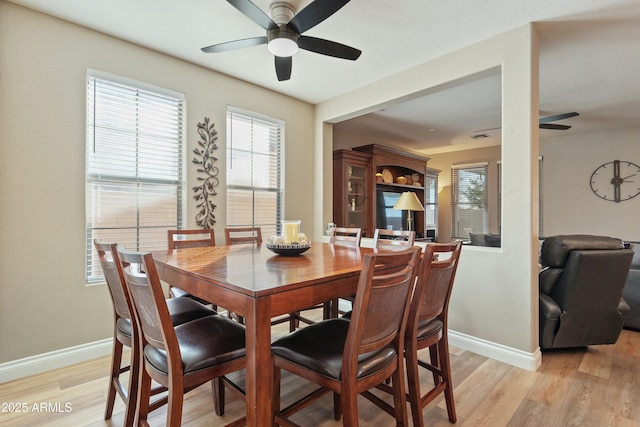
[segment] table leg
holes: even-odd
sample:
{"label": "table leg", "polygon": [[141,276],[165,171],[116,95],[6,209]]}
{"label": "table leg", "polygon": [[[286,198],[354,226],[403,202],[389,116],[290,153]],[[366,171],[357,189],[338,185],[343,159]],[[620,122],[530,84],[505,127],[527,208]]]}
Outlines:
{"label": "table leg", "polygon": [[246,422],[248,427],[263,427],[272,425],[271,392],[272,373],[271,356],[271,329],[270,302],[268,298],[251,299],[252,305],[245,316],[246,334]]}

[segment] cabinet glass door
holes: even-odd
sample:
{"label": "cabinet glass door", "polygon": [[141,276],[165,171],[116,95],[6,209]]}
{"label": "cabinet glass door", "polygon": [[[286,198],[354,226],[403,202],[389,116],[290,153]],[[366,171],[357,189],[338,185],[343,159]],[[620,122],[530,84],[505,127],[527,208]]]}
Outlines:
{"label": "cabinet glass door", "polygon": [[367,191],[366,172],[366,168],[352,165],[347,165],[347,187],[346,191],[347,197],[347,204],[345,207],[347,211],[347,216],[348,220],[347,227],[358,227],[364,229],[366,228],[366,211],[365,196]]}

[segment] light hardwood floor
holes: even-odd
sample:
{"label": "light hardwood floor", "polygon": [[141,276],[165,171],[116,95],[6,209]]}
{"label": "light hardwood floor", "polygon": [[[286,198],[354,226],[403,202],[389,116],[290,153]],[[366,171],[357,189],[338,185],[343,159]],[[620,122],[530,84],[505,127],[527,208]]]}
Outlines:
{"label": "light hardwood floor", "polygon": [[[593,346],[587,349],[544,353],[541,368],[536,372],[527,371],[456,348],[451,348],[451,353],[458,426],[561,426],[600,427],[605,426],[640,427],[640,332],[624,330],[616,344],[609,346]],[[107,382],[109,358],[105,357],[80,364],[0,385],[0,401],[3,405],[0,420],[0,426],[122,426],[124,405],[118,397],[112,421],[103,420]],[[185,398],[183,425],[188,427],[205,426],[221,426],[243,415],[244,405],[228,393],[225,416],[219,418],[214,412],[210,386],[204,386],[189,393]],[[330,427],[343,425],[332,419],[332,397],[328,396],[292,417],[300,425]],[[394,425],[392,418],[362,398],[359,404],[361,426],[381,427]],[[427,426],[449,426],[443,399],[439,398],[423,411]],[[284,404],[293,396],[298,396],[309,386],[297,378],[283,376]],[[166,410],[161,408],[150,416],[151,425],[164,425]],[[5,412],[10,404],[23,404],[26,412]],[[426,384],[430,377],[425,374],[422,382]]]}

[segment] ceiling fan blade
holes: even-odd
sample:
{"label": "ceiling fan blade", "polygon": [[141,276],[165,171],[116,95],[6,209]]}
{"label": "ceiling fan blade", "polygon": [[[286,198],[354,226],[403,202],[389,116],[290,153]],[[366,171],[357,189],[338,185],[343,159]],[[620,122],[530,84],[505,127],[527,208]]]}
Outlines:
{"label": "ceiling fan blade", "polygon": [[201,50],[206,53],[215,53],[222,52],[239,49],[261,45],[267,43],[267,39],[266,35],[261,37],[257,37],[238,40],[221,43],[212,45],[207,47],[203,47]]}
{"label": "ceiling fan blade", "polygon": [[227,0],[229,3],[246,16],[266,30],[276,28],[277,24],[263,11],[257,6],[249,0]]}
{"label": "ceiling fan blade", "polygon": [[292,63],[292,57],[283,57],[275,56],[275,65],[278,81],[282,81],[289,80],[291,75]]}
{"label": "ceiling fan blade", "polygon": [[[571,128],[571,126],[558,124],[544,123],[539,124],[539,129],[561,130],[566,130]],[[476,133],[494,130],[501,129],[501,127],[495,127],[493,128],[483,129],[479,130],[475,130],[472,132]]]}
{"label": "ceiling fan blade", "polygon": [[492,128],[477,130],[472,131],[475,133],[487,131],[501,129],[501,127],[495,127],[493,128]]}
{"label": "ceiling fan blade", "polygon": [[287,25],[293,30],[300,34],[319,24],[337,11],[349,2],[351,0],[315,0],[295,15]]}
{"label": "ceiling fan blade", "polygon": [[361,51],[349,46],[328,40],[306,36],[301,36],[298,40],[299,48],[321,54],[338,58],[352,60],[358,59],[361,54]]}
{"label": "ceiling fan blade", "polygon": [[539,125],[540,130],[541,129],[560,130],[566,130],[571,128],[571,126],[558,124],[544,123],[543,123]]}
{"label": "ceiling fan blade", "polygon": [[571,113],[567,113],[550,116],[542,118],[539,119],[539,123],[542,124],[560,120],[573,117],[580,115],[576,112],[569,112]]}

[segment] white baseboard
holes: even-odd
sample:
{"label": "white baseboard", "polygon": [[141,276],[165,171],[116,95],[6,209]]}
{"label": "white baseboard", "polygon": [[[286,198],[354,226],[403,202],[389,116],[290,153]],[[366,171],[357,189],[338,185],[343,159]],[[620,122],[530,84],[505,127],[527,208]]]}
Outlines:
{"label": "white baseboard", "polygon": [[0,364],[0,384],[13,380],[22,378],[59,368],[68,366],[95,358],[111,354],[113,338],[108,338],[102,340],[67,348],[25,358]]}
{"label": "white baseboard", "polygon": [[[541,353],[539,347],[534,354],[526,352],[475,337],[451,330],[449,330],[449,342],[450,344],[465,350],[524,369],[535,372],[541,363]],[[351,309],[351,302],[339,299],[339,309],[345,312]]]}
{"label": "white baseboard", "polygon": [[[111,354],[112,348],[112,337],[103,340],[54,351],[21,359],[0,364],[0,384],[17,379],[86,361],[95,358]],[[449,341],[451,345],[527,370],[536,371],[541,363],[541,353],[539,349],[534,353],[530,353],[508,347],[465,334],[449,330]],[[340,308],[351,309],[346,303]]]}
{"label": "white baseboard", "polygon": [[541,364],[541,353],[539,348],[533,353],[531,353],[516,349],[492,342],[451,330],[449,330],[449,344],[470,351],[474,353],[530,371],[536,371]]}

